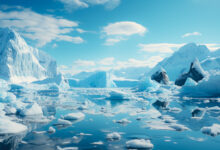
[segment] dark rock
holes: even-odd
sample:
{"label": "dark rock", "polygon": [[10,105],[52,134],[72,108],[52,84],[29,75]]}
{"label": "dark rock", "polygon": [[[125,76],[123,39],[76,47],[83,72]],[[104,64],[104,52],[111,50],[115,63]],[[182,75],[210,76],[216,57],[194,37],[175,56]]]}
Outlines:
{"label": "dark rock", "polygon": [[190,69],[188,75],[189,73],[189,77],[193,79],[194,81],[198,82],[204,78],[205,76],[204,70],[202,68],[197,58],[195,61],[191,63]]}
{"label": "dark rock", "polygon": [[162,68],[161,69],[154,73],[151,77],[151,79],[157,81],[159,83],[164,84],[168,84],[169,83],[169,79],[167,74],[165,70]]}
{"label": "dark rock", "polygon": [[192,62],[189,70],[188,73],[185,73],[180,76],[175,82],[175,85],[182,86],[184,85],[188,77],[189,78],[190,78],[197,82],[198,82],[204,78],[205,76],[205,72],[201,66],[198,59],[196,57],[195,61]]}
{"label": "dark rock", "polygon": [[204,114],[205,110],[201,108],[197,108],[193,110],[192,113],[192,117],[202,117]]}
{"label": "dark rock", "polygon": [[153,103],[153,106],[157,108],[163,109],[167,108],[167,107],[169,103],[167,101],[163,101],[157,100],[157,101]]}
{"label": "dark rock", "polygon": [[175,85],[182,86],[184,85],[188,77],[188,73],[186,73],[182,74],[175,82]]}

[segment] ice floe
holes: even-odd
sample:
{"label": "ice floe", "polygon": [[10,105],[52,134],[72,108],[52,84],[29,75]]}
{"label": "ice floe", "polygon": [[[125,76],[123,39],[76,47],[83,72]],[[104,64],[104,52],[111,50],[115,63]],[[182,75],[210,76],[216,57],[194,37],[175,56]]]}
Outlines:
{"label": "ice floe", "polygon": [[150,140],[140,139],[132,139],[134,140],[130,140],[126,142],[126,147],[129,149],[150,149],[148,150],[153,149],[154,145],[152,144]]}

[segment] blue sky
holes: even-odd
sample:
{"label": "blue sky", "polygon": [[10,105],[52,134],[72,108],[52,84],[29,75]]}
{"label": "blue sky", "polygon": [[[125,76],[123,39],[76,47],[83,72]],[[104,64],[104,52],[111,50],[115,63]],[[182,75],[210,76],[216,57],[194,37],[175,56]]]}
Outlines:
{"label": "blue sky", "polygon": [[219,18],[220,14],[220,0],[34,0],[30,1],[26,0],[0,0],[0,27],[12,27],[22,34],[29,44],[47,52],[56,59],[60,68],[75,71],[86,69],[108,69],[113,67],[140,66],[152,66],[165,57],[170,55],[177,49],[185,43],[195,42],[199,44],[205,44],[213,50],[220,47],[219,34],[220,36],[220,22]]}

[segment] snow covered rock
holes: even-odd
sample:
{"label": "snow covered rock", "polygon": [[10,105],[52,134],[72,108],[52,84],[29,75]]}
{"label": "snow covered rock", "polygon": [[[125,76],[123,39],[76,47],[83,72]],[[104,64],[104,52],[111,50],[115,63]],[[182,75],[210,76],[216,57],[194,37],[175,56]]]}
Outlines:
{"label": "snow covered rock", "polygon": [[64,116],[63,119],[68,120],[80,120],[84,118],[85,116],[83,113],[79,112],[75,113],[70,113]]}
{"label": "snow covered rock", "polygon": [[56,61],[52,60],[48,55],[43,52],[29,46],[27,44],[23,38],[15,31],[9,28],[1,28],[0,31],[0,78],[5,79],[3,80],[14,82],[12,83],[25,82],[30,82],[43,79],[50,77],[54,77],[57,73],[57,68]]}
{"label": "snow covered rock", "polygon": [[198,59],[197,58],[193,61],[195,62],[192,62],[190,67],[189,74],[188,72],[190,79],[191,77],[194,81],[198,82],[204,78],[206,73],[205,72],[202,68],[200,64]]}
{"label": "snow covered rock", "polygon": [[15,134],[19,133],[24,132],[27,130],[27,127],[19,123],[17,123],[8,119],[5,117],[1,118],[0,119],[0,132],[1,136],[3,134]]}
{"label": "snow covered rock", "polygon": [[196,82],[198,82],[203,79],[206,75],[206,73],[201,66],[198,59],[196,58],[191,64],[188,73],[184,73],[175,81],[175,85],[182,86],[184,85],[188,78],[190,78],[194,80]]}
{"label": "snow covered rock", "polygon": [[130,140],[126,142],[126,147],[129,149],[149,149],[147,150],[153,149],[154,146],[153,145],[150,140],[140,139],[133,139],[135,140]]}
{"label": "snow covered rock", "polygon": [[202,118],[203,117],[205,113],[205,109],[203,108],[195,108],[192,112],[192,117],[195,118]]}
{"label": "snow covered rock", "polygon": [[176,78],[175,85],[182,86],[183,86],[188,78],[188,73],[183,73],[177,80]]}
{"label": "snow covered rock", "polygon": [[169,83],[169,79],[167,74],[165,70],[162,68],[160,69],[154,73],[151,77],[151,79],[157,81],[159,83],[164,84],[168,84]]}
{"label": "snow covered rock", "polygon": [[220,125],[218,124],[213,124],[212,126],[208,127],[203,127],[201,130],[203,133],[211,136],[216,136],[220,134]]}
{"label": "snow covered rock", "polygon": [[23,116],[38,115],[43,115],[43,112],[41,106],[40,107],[37,103],[34,103],[27,105],[25,108],[20,110],[19,114]]}
{"label": "snow covered rock", "polygon": [[150,76],[155,72],[162,67],[163,68],[166,70],[168,76],[171,81],[175,81],[179,76],[181,74],[188,71],[188,66],[190,66],[191,62],[192,62],[196,59],[194,58],[198,58],[199,61],[201,61],[210,56],[210,52],[208,48],[204,45],[197,45],[194,43],[189,43],[191,44],[187,44],[182,47],[171,56],[168,58],[166,58],[155,66],[152,70],[146,73],[145,76]]}
{"label": "snow covered rock", "polygon": [[117,132],[115,132],[107,134],[107,137],[106,138],[110,141],[117,141],[121,139],[121,135]]}

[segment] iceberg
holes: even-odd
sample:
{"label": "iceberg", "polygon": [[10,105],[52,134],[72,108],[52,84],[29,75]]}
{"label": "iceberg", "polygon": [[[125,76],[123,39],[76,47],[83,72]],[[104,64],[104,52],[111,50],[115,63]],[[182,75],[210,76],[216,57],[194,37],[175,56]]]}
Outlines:
{"label": "iceberg", "polygon": [[153,149],[154,146],[153,145],[150,140],[140,139],[133,139],[135,140],[130,140],[126,142],[126,147],[129,149],[150,149],[148,150]]}
{"label": "iceberg", "polygon": [[24,108],[19,111],[19,113],[21,116],[25,116],[38,115],[43,115],[43,112],[41,106],[40,106],[35,102],[33,103],[28,105]]}
{"label": "iceberg", "polygon": [[213,124],[212,126],[208,127],[203,127],[201,130],[203,133],[211,136],[216,136],[220,134],[220,125],[218,124]]}
{"label": "iceberg", "polygon": [[194,43],[189,43],[191,44],[187,44],[182,47],[171,56],[165,59],[159,63],[153,68],[148,72],[144,75],[146,76],[150,76],[162,67],[163,68],[165,69],[171,81],[175,81],[179,76],[181,74],[188,71],[188,66],[190,66],[191,62],[193,62],[197,57],[199,61],[205,60],[204,59],[211,55],[211,53],[208,48],[204,45],[197,45]]}
{"label": "iceberg", "polygon": [[117,132],[115,132],[107,134],[107,137],[106,138],[110,141],[117,141],[121,139],[121,135]]}
{"label": "iceberg", "polygon": [[35,48],[30,47],[20,35],[14,30],[10,28],[1,28],[0,31],[0,52],[1,56],[0,65],[0,78],[13,83],[26,82],[32,82],[37,80],[41,80],[47,78],[51,78],[57,75],[57,68],[56,61],[52,59],[52,58],[42,51],[39,50]]}
{"label": "iceberg", "polygon": [[24,132],[28,129],[27,128],[25,125],[18,123],[15,122],[10,120],[5,117],[1,118],[0,119],[0,134],[15,134]]}

